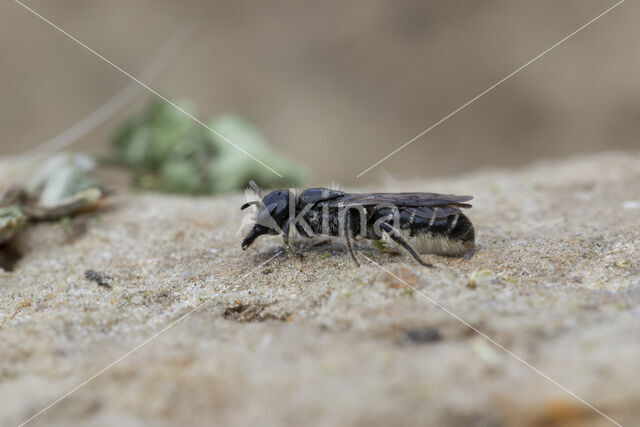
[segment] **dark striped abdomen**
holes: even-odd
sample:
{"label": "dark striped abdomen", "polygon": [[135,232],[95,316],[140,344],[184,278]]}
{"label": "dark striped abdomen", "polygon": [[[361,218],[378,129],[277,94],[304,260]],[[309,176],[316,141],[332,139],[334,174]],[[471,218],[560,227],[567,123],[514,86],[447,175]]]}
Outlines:
{"label": "dark striped abdomen", "polygon": [[475,233],[472,222],[462,213],[457,213],[444,217],[427,219],[416,216],[412,218],[401,218],[401,231],[410,244],[420,253],[431,253],[454,256],[459,256],[475,247]]}

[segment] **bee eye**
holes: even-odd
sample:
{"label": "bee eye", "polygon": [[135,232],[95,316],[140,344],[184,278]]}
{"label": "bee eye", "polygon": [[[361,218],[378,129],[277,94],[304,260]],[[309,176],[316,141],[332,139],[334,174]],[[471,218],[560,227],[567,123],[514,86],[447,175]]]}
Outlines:
{"label": "bee eye", "polygon": [[278,227],[269,210],[263,207],[259,209],[256,213],[255,218],[255,222],[258,224],[271,229],[277,229]]}
{"label": "bee eye", "polygon": [[269,211],[263,208],[261,209],[260,209],[256,212],[256,216],[255,218],[257,223],[263,223],[270,218]]}

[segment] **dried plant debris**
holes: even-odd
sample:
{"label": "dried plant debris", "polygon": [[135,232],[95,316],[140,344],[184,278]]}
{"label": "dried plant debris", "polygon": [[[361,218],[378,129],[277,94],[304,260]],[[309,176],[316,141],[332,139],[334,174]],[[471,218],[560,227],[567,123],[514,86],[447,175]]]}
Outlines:
{"label": "dried plant debris", "polygon": [[14,187],[8,190],[2,198],[1,206],[15,213],[16,209],[28,219],[41,220],[57,220],[99,207],[100,203],[104,198],[105,194],[104,190],[89,174],[95,167],[95,163],[90,157],[73,154],[62,154],[53,157],[43,163],[36,174],[23,185]]}
{"label": "dried plant debris", "polygon": [[[278,185],[297,185],[303,182],[306,175],[305,169],[285,159],[281,154],[274,151],[261,133],[252,124],[235,115],[224,115],[216,118],[209,124],[216,134],[200,125],[180,111],[164,102],[155,99],[143,111],[127,120],[116,133],[113,142],[115,160],[135,170],[135,185],[142,188],[166,192],[190,194],[214,194],[244,189],[251,178],[261,186],[266,187]],[[278,176],[241,151],[244,150],[284,176]]]}
{"label": "dried plant debris", "polygon": [[46,220],[51,221],[62,220],[71,216],[99,208],[105,203],[105,191],[89,174],[96,166],[90,157],[71,154],[62,154],[53,157],[43,163],[36,174],[24,184],[11,187],[0,197],[0,244],[8,242],[24,227],[28,220]]}
{"label": "dried plant debris", "polygon": [[620,260],[615,262],[614,264],[615,266],[620,268],[629,269],[633,267],[633,263],[630,260],[626,259],[624,260]]}
{"label": "dried plant debris", "polygon": [[20,210],[18,206],[12,205],[10,206],[0,208],[0,244],[7,242],[22,228],[26,220],[24,213]]}
{"label": "dried plant debris", "polygon": [[472,272],[469,276],[467,284],[467,287],[474,289],[477,287],[478,282],[482,279],[489,277],[493,272],[492,270],[488,269],[479,269],[481,270],[476,270]]}
{"label": "dried plant debris", "polygon": [[111,289],[109,282],[112,278],[106,274],[98,272],[92,269],[90,269],[85,271],[85,278],[96,283],[97,285],[105,287]]}
{"label": "dried plant debris", "polygon": [[237,303],[232,306],[227,307],[224,312],[223,315],[225,319],[234,320],[240,322],[251,322],[269,320],[275,320],[286,321],[289,319],[289,315],[280,315],[269,312],[266,311],[267,305],[263,304],[249,304]]}

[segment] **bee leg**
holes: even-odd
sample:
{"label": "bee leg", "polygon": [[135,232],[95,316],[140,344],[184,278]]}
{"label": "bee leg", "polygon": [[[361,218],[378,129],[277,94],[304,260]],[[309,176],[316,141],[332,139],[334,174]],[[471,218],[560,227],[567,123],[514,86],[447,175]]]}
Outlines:
{"label": "bee leg", "polygon": [[285,223],[282,231],[283,241],[286,251],[290,254],[298,257],[299,258],[303,258],[303,255],[298,253],[293,249],[289,243],[290,219],[289,221],[288,219],[286,223]]}
{"label": "bee leg", "polygon": [[357,267],[361,266],[360,265],[356,258],[352,245],[351,240],[351,218],[347,213],[346,218],[346,224],[344,232],[345,236],[346,244],[351,256]]}
{"label": "bee leg", "polygon": [[287,221],[284,225],[282,232],[283,242],[285,247],[288,252],[293,253],[294,253],[289,243],[289,241],[290,221]]}
{"label": "bee leg", "polygon": [[425,262],[421,260],[421,259],[414,249],[407,243],[398,230],[397,230],[389,224],[384,222],[380,222],[380,228],[388,234],[390,238],[400,245],[405,248],[414,259],[421,265],[431,268],[433,267],[433,265]]}

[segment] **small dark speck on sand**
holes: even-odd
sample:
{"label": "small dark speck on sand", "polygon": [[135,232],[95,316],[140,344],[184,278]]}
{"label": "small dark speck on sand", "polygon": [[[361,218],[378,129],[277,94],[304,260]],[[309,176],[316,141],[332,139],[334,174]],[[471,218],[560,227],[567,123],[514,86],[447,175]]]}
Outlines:
{"label": "small dark speck on sand", "polygon": [[443,338],[440,332],[437,328],[431,327],[424,327],[422,328],[414,328],[405,330],[405,339],[410,342],[418,344],[432,343],[433,342],[439,341]]}
{"label": "small dark speck on sand", "polygon": [[111,285],[107,281],[111,278],[110,277],[102,273],[100,273],[92,269],[90,269],[85,271],[85,276],[87,279],[96,283],[100,286],[105,286],[103,287],[111,288]]}

